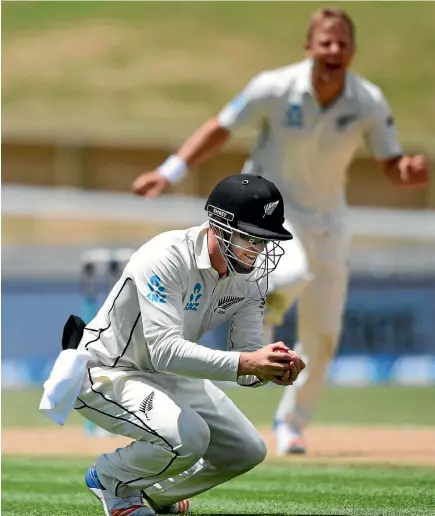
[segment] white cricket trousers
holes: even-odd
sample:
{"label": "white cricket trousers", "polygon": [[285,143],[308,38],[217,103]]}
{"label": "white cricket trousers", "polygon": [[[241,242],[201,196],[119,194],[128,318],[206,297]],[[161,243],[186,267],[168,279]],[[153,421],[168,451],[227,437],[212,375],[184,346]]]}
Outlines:
{"label": "white cricket trousers", "polygon": [[[298,341],[294,348],[305,359],[307,366],[293,386],[285,388],[276,415],[276,421],[286,421],[300,431],[306,426],[316,407],[322,391],[329,366],[336,352],[340,337],[343,313],[346,301],[348,280],[348,270],[347,261],[349,242],[349,236],[343,224],[337,223],[328,228],[313,227],[298,225],[293,217],[285,226],[294,234],[294,239],[283,243],[286,252],[275,271],[270,274],[270,291],[281,291],[287,296],[286,310],[298,299],[297,323],[298,331]],[[288,346],[294,344],[287,341]]]}
{"label": "white cricket trousers", "polygon": [[211,381],[107,367],[94,367],[88,370],[88,376],[77,399],[75,408],[86,418],[108,431],[135,439],[128,446],[100,455],[96,461],[97,473],[103,485],[113,494],[121,497],[138,495],[141,491],[157,505],[164,507],[186,498],[194,496],[245,472],[262,462],[266,455],[266,447],[261,437],[253,425],[226,395]]}

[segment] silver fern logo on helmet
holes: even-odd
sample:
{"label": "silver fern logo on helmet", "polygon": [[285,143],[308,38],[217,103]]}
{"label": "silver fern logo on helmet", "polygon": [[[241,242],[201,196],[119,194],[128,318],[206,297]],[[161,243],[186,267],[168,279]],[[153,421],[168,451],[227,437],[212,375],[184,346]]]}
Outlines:
{"label": "silver fern logo on helmet", "polygon": [[278,205],[279,204],[279,200],[274,202],[266,204],[264,208],[264,213],[263,217],[264,219],[266,215],[272,215],[273,212]]}

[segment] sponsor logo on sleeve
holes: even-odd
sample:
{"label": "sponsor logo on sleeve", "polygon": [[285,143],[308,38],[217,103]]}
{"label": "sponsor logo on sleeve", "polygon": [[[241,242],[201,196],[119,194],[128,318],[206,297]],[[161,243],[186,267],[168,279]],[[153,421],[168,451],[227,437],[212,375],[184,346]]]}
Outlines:
{"label": "sponsor logo on sleeve", "polygon": [[167,296],[164,292],[166,291],[166,287],[162,285],[160,277],[154,274],[150,279],[147,285],[149,290],[149,292],[146,297],[153,303],[161,303],[165,305]]}
{"label": "sponsor logo on sleeve", "polygon": [[238,95],[231,101],[230,106],[231,110],[236,113],[240,113],[245,107],[247,103],[246,95],[243,93],[241,93]]}
{"label": "sponsor logo on sleeve", "polygon": [[302,110],[301,105],[292,103],[288,108],[285,114],[285,118],[284,125],[288,127],[292,127],[301,128],[303,127],[303,114]]}

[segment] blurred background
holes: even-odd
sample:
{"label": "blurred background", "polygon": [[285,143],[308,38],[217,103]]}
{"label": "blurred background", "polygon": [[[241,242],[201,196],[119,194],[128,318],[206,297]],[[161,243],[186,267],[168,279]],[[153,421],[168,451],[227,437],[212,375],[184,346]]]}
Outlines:
{"label": "blurred background", "polygon": [[[17,392],[25,393],[18,402],[37,404],[42,386],[59,351],[62,328],[70,312],[85,316],[102,300],[117,266],[112,254],[94,254],[98,267],[83,269],[93,249],[134,249],[160,231],[188,227],[204,221],[204,198],[220,178],[239,171],[250,147],[255,128],[240,131],[220,155],[200,168],[156,202],[133,197],[130,185],[139,172],[157,167],[203,121],[214,114],[258,72],[300,60],[309,14],[325,2],[2,2],[2,7],[2,358],[3,424],[17,424],[25,414],[14,414]],[[351,168],[347,187],[350,210],[348,221],[353,237],[350,258],[352,274],[341,349],[331,369],[330,385],[370,387],[399,385],[421,389],[435,384],[435,180],[427,189],[408,192],[393,189],[362,148]],[[435,70],[432,51],[435,47],[435,3],[414,2],[340,2],[357,24],[358,53],[352,69],[382,87],[392,107],[405,151],[428,153],[435,171]],[[294,336],[294,315],[291,311],[277,336]],[[428,410],[433,387],[415,401]],[[350,402],[349,410],[359,411],[358,406]]]}

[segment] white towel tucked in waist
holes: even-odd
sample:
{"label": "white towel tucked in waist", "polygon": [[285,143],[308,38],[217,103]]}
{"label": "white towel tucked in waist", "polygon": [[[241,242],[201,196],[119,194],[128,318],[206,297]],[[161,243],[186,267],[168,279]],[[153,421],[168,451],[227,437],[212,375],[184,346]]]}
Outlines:
{"label": "white towel tucked in waist", "polygon": [[39,408],[43,414],[58,424],[63,425],[68,417],[73,408],[82,386],[87,368],[87,364],[91,358],[91,354],[86,351],[80,351],[73,349],[67,349],[60,353],[54,365],[49,378],[44,384],[44,392],[40,403]]}

